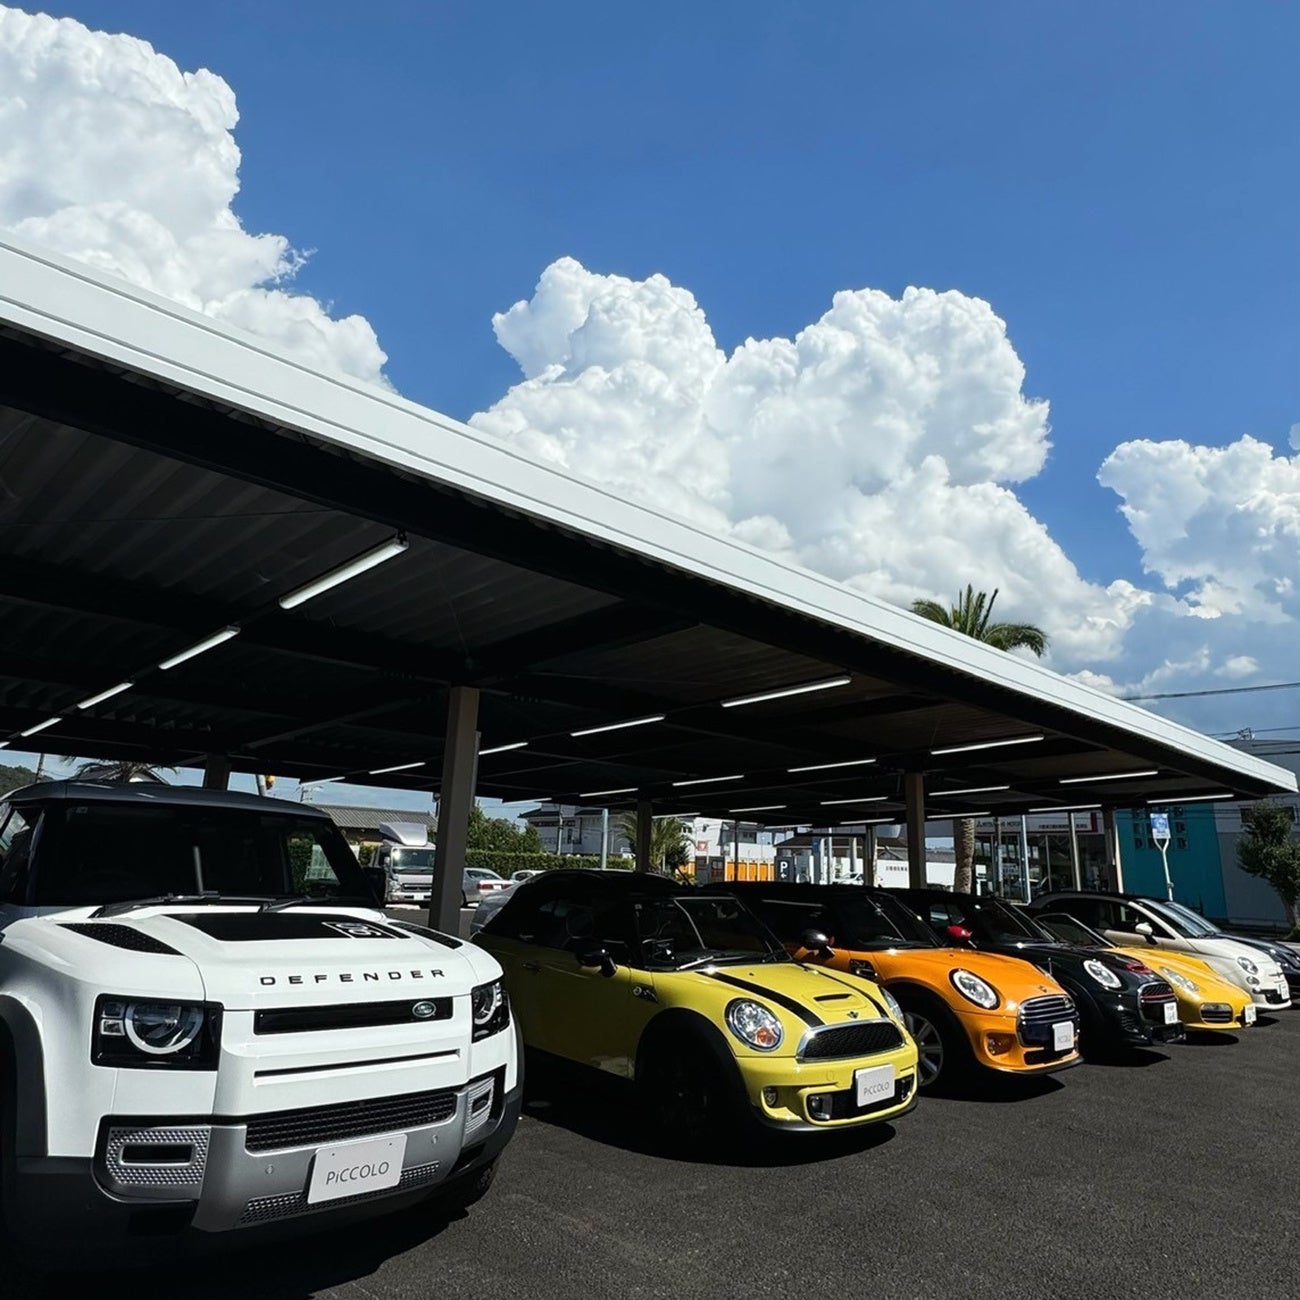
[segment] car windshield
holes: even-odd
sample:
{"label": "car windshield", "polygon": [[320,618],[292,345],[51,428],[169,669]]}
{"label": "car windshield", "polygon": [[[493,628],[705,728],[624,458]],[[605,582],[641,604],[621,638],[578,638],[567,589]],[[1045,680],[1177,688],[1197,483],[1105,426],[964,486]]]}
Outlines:
{"label": "car windshield", "polygon": [[293,896],[369,902],[370,892],[355,857],[333,825],[318,819],[202,805],[90,802],[48,804],[43,811],[28,881],[11,880],[9,894],[21,890],[30,904],[56,906],[100,905],[175,895],[272,899]]}
{"label": "car windshield", "polygon": [[756,961],[774,962],[791,960],[770,930],[736,898],[727,896],[670,896],[637,900],[634,905],[637,938],[644,963],[648,969],[678,970],[700,965]]}
{"label": "car windshield", "polygon": [[1105,938],[1075,918],[1064,914],[1035,914],[1034,919],[1038,925],[1058,941],[1076,946],[1102,948],[1107,948],[1113,946]]}
{"label": "car windshield", "polygon": [[431,846],[415,848],[400,846],[394,846],[391,851],[390,862],[393,869],[404,872],[432,874],[434,850]]}
{"label": "car windshield", "polygon": [[497,873],[489,869],[479,868],[466,868],[463,874],[468,878],[476,880],[502,880],[503,878]]}
{"label": "car windshield", "polygon": [[1178,903],[1153,900],[1144,900],[1144,904],[1179,932],[1186,936],[1195,937],[1210,937],[1217,934],[1218,930],[1201,916],[1190,909]]}
{"label": "car windshield", "polygon": [[1055,938],[1017,908],[995,898],[972,898],[967,905],[967,916],[963,923],[974,932],[976,939],[997,943],[1031,943],[1054,942]]}

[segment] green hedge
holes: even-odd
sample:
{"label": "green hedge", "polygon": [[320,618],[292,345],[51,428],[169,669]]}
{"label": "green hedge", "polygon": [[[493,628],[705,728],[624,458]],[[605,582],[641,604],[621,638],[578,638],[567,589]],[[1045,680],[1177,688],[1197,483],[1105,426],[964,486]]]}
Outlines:
{"label": "green hedge", "polygon": [[[478,849],[468,849],[465,856],[465,866],[490,869],[503,876],[508,876],[516,870],[550,870],[562,868],[575,869],[593,869],[601,867],[599,856],[562,855],[547,853],[509,852]],[[632,860],[610,855],[607,864],[610,868],[632,870]]]}

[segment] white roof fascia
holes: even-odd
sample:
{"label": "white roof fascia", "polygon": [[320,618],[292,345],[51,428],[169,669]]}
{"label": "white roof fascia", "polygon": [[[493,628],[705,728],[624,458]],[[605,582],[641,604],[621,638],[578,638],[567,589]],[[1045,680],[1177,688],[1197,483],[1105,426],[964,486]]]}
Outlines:
{"label": "white roof fascia", "polygon": [[1099,722],[1286,792],[1297,790],[1296,774],[1032,662],[993,648],[812,571],[646,506],[628,502],[603,486],[530,458],[506,442],[348,375],[319,373],[275,346],[168,300],[6,234],[0,241],[0,318],[22,328],[366,456],[731,588],[1015,692],[1079,714],[1092,726]]}

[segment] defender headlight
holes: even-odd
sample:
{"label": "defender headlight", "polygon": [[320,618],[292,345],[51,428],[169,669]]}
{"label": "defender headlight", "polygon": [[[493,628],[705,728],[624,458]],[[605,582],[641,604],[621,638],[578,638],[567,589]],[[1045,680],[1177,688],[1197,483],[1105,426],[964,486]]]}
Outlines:
{"label": "defender headlight", "polygon": [[184,1069],[212,1069],[216,1067],[219,1047],[221,1009],[218,1005],[180,1001],[131,999],[107,996],[99,998],[96,1005],[92,1047],[92,1062],[98,1065],[132,1068],[170,1067]]}
{"label": "defender headlight", "polygon": [[782,1044],[784,1033],[780,1020],[765,1006],[752,1000],[736,999],[726,1007],[725,1020],[732,1033],[743,1042],[759,1051],[774,1051]]}
{"label": "defender headlight", "polygon": [[478,1041],[504,1029],[509,1021],[509,1009],[502,981],[498,979],[475,987],[471,990],[472,1040]]}
{"label": "defender headlight", "polygon": [[1238,956],[1236,960],[1239,966],[1249,974],[1258,974],[1258,967],[1255,962],[1246,957]]}
{"label": "defender headlight", "polygon": [[1186,993],[1194,995],[1199,993],[1199,986],[1189,978],[1169,968],[1160,968],[1159,973],[1173,985]]}
{"label": "defender headlight", "polygon": [[905,1015],[901,1005],[894,996],[884,987],[880,985],[880,992],[892,1016],[901,1024],[905,1024]]}
{"label": "defender headlight", "polygon": [[1121,987],[1122,981],[1117,974],[1096,959],[1089,959],[1084,962],[1084,970],[1094,981],[1108,989],[1117,989]]}
{"label": "defender headlight", "polygon": [[1000,1004],[1000,995],[991,985],[970,971],[960,968],[950,971],[950,980],[958,992],[968,1000],[985,1009],[994,1009]]}

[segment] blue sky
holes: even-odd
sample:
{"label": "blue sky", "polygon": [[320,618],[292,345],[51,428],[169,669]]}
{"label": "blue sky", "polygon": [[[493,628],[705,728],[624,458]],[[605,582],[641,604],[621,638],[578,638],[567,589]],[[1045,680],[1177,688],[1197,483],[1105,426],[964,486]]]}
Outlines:
{"label": "blue sky", "polygon": [[186,68],[211,67],[239,94],[243,189],[235,209],[249,228],[278,230],[315,254],[298,283],[341,311],[366,314],[390,355],[388,373],[404,394],[462,418],[491,403],[519,372],[491,335],[489,316],[528,293],[544,265],[568,253],[594,270],[640,277],[659,270],[696,293],[724,349],[751,335],[792,334],[843,288],[955,287],[992,303],[1027,368],[1026,392],[1051,399],[1054,452],[1044,473],[1020,490],[1089,579],[1140,575],[1137,547],[1113,521],[1117,498],[1093,482],[1098,464],[1116,443],[1131,436],[1221,442],[1249,432],[1280,447],[1300,412],[1294,55],[1300,40],[1300,12],[1290,6],[959,4],[809,6],[765,3],[688,5],[389,3],[368,6],[317,0],[309,8],[229,0],[218,7],[118,1],[66,4],[50,11],[145,38]]}
{"label": "blue sky", "polygon": [[[1122,692],[1290,680],[1300,601],[1288,578],[1300,565],[1300,432],[1300,293],[1294,73],[1300,10],[1280,5],[796,4],[355,3],[178,5],[169,0],[69,1],[48,12],[143,39],[185,71],[211,68],[238,98],[239,193],[233,209],[247,232],[275,232],[311,256],[292,283],[339,315],[364,315],[389,357],[384,372],[404,395],[463,419],[490,408],[521,380],[519,363],[493,334],[492,314],[533,297],[522,326],[547,333],[538,279],[560,257],[636,283],[592,288],[644,309],[646,278],[657,272],[695,295],[724,353],[752,338],[791,338],[822,316],[839,290],[947,289],[991,304],[1025,370],[1023,396],[1050,400],[1051,453],[1040,472],[974,474],[975,496],[951,498],[968,510],[985,487],[1019,497],[998,528],[968,542],[977,582],[1011,588],[1004,599],[1051,627],[1060,667]],[[152,103],[159,146],[118,137],[89,90],[83,140],[62,117],[85,63],[32,59],[29,125],[65,178],[0,189],[0,227],[122,196],[124,173],[155,167],[154,190],[166,190],[170,117]],[[890,581],[865,587],[891,599],[948,588],[956,562],[923,536],[875,565]],[[1158,707],[1213,732],[1292,721],[1300,700],[1283,694]],[[797,558],[852,581],[829,538],[798,539]],[[1121,497],[1095,477],[1121,443],[1131,451],[1113,477],[1140,522],[1120,517]],[[124,201],[168,221],[166,194],[129,192]],[[995,387],[1003,357],[992,347],[982,358]],[[218,157],[225,127],[202,141]],[[54,195],[25,211],[23,194]],[[861,548],[862,527],[837,539]]]}

